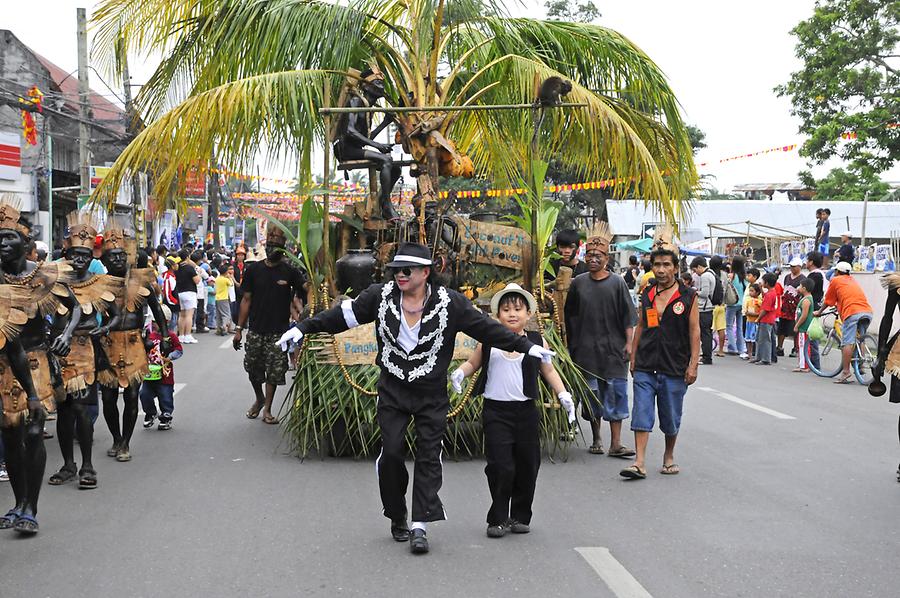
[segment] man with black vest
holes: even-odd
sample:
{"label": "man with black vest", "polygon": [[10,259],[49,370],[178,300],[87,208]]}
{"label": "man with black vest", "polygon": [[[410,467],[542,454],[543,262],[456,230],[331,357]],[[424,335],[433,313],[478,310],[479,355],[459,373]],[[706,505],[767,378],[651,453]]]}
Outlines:
{"label": "man with black vest", "polygon": [[631,428],[635,435],[636,455],[634,464],[622,470],[620,476],[630,479],[646,479],[645,458],[649,435],[655,424],[654,406],[658,410],[661,430],[665,436],[665,451],[661,473],[672,476],[680,471],[674,460],[674,449],[681,422],[683,399],[688,386],[696,382],[700,344],[700,321],[698,292],[680,282],[677,276],[678,249],[665,230],[658,231],[651,257],[655,282],[642,293],[640,312],[634,340],[636,348],[632,354],[630,367],[633,377],[633,407]]}
{"label": "man with black vest", "polygon": [[[460,331],[485,344],[550,361],[554,353],[508,330],[474,307],[466,297],[441,285],[435,278],[430,251],[425,245],[402,242],[388,267],[392,274],[390,282],[370,286],[354,300],[345,300],[339,305],[301,322],[282,336],[279,342],[285,351],[290,341],[299,342],[305,334],[325,332],[335,334],[374,320],[378,347],[376,362],[382,370],[378,383],[377,421],[382,433],[382,450],[376,462],[383,512],[391,521],[391,534],[399,543],[409,540],[411,552],[418,554],[429,552],[425,523],[446,519],[438,493],[442,484],[441,443],[446,429],[449,406],[447,374],[453,353],[456,335]],[[407,526],[406,493],[408,478],[405,462],[405,434],[411,416],[416,427],[416,449],[412,504],[412,531]]]}

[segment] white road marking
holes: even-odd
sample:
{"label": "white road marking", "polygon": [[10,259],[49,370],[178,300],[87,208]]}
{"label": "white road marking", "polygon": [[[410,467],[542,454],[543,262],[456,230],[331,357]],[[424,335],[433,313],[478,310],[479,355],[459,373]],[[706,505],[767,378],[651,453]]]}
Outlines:
{"label": "white road marking", "polygon": [[721,398],[779,419],[788,420],[795,420],[796,418],[781,412],[757,404],[740,398],[731,394],[727,393],[708,387],[697,387],[697,389],[713,394]]}
{"label": "white road marking", "polygon": [[227,338],[229,339],[224,340],[220,346],[219,345],[219,349],[223,349],[232,348],[233,344],[233,339],[231,338]]}
{"label": "white road marking", "polygon": [[650,594],[610,552],[606,547],[576,547],[575,549],[591,566],[617,598],[653,598]]}
{"label": "white road marking", "polygon": [[173,396],[177,395],[181,390],[183,390],[186,385],[186,383],[175,383],[173,387]]}

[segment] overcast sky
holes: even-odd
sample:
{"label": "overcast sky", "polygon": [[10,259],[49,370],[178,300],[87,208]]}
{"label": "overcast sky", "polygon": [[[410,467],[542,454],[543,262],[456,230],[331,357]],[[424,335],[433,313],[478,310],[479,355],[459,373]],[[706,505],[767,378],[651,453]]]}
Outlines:
{"label": "overcast sky", "polygon": [[[778,153],[721,164],[714,163],[721,158],[802,142],[797,121],[790,116],[788,99],[775,97],[772,87],[784,82],[799,65],[793,54],[794,42],[789,29],[812,13],[813,0],[763,0],[747,1],[685,0],[678,2],[659,0],[636,0],[608,2],[596,1],[602,14],[599,24],[618,30],[640,46],[666,73],[681,103],[687,123],[698,125],[706,134],[707,148],[699,153],[696,161],[713,163],[699,171],[717,176],[715,186],[726,190],[739,183],[792,182],[806,163],[795,153]],[[38,5],[2,0],[3,7],[0,27],[12,30],[24,43],[68,71],[76,69],[75,7],[90,6],[95,4],[84,0],[44,0]],[[527,0],[521,5],[510,7],[516,15],[543,17],[543,1]],[[152,66],[132,57],[132,77],[136,84],[146,79]],[[108,96],[109,92],[91,72],[91,87]],[[886,180],[900,180],[900,166],[882,175]],[[121,83],[108,81],[118,92]],[[817,168],[815,174],[822,175],[827,168]],[[291,177],[290,172],[272,174]]]}

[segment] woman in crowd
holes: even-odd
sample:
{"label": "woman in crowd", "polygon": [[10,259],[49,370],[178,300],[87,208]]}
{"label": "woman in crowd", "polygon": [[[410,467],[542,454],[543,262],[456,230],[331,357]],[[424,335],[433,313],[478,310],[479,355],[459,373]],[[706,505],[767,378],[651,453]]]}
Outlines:
{"label": "woman in crowd", "polygon": [[744,324],[742,312],[743,308],[743,300],[746,284],[745,259],[736,255],[732,260],[729,281],[736,291],[738,300],[734,305],[726,305],[726,318],[727,354],[732,355],[739,355],[743,358],[747,356],[745,340],[743,334]]}

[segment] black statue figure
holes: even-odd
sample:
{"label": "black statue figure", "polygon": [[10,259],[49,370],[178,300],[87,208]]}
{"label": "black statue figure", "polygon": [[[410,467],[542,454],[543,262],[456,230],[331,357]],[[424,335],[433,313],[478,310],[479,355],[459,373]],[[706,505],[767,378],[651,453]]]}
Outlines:
{"label": "black statue figure", "polygon": [[[368,160],[375,163],[379,172],[379,202],[383,219],[395,222],[400,219],[390,200],[391,191],[401,175],[401,167],[395,164],[390,154],[392,145],[373,141],[394,119],[392,114],[386,113],[382,122],[370,132],[371,115],[367,113],[348,113],[341,115],[338,125],[338,136],[334,144],[335,155],[340,161],[355,160]],[[377,69],[368,69],[359,74],[362,80],[358,87],[347,102],[348,107],[369,107],[385,96],[384,77]]]}

